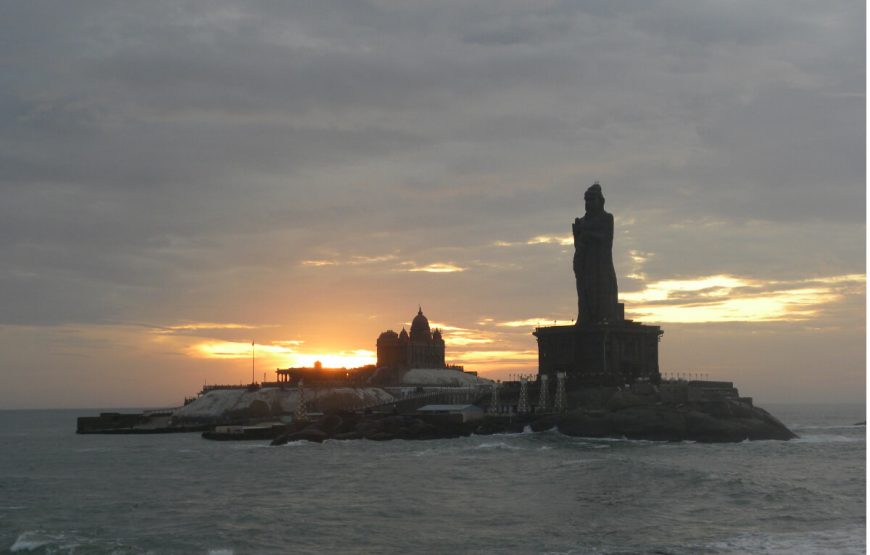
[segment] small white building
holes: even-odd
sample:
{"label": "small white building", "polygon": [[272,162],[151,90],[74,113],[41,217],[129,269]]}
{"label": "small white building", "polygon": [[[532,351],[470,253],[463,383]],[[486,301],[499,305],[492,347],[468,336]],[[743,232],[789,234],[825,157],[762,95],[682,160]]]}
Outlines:
{"label": "small white building", "polygon": [[434,404],[424,406],[418,409],[417,413],[421,415],[448,415],[462,422],[466,422],[483,418],[484,412],[482,408],[472,404],[460,405],[454,405],[446,404],[442,405]]}

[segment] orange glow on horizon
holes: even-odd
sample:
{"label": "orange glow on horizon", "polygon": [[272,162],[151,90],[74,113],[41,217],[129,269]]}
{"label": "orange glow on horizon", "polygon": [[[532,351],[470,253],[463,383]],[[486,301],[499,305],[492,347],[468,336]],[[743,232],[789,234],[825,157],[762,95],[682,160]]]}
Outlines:
{"label": "orange glow on horizon", "polygon": [[508,350],[481,350],[479,351],[467,351],[453,354],[452,358],[463,364],[468,362],[479,363],[494,365],[511,364],[524,364],[533,361],[537,361],[538,357],[537,351],[529,350],[522,351]]}
{"label": "orange glow on horizon", "polygon": [[315,362],[320,362],[324,368],[354,368],[368,365],[372,365],[376,363],[376,357],[373,351],[359,349],[361,350],[346,351],[324,354],[294,354],[289,359],[289,366],[294,367],[313,367]]}
{"label": "orange glow on horizon", "polygon": [[226,359],[240,359],[251,358],[252,354],[258,357],[271,359],[271,358],[287,356],[293,352],[293,348],[280,345],[263,345],[257,344],[254,350],[252,343],[242,342],[216,341],[205,341],[195,345],[190,349],[191,355],[197,358]]}
{"label": "orange glow on horizon", "polygon": [[410,266],[407,271],[412,272],[443,273],[453,273],[466,271],[464,268],[452,263],[444,263],[436,262],[438,263],[433,263],[423,266],[416,266],[409,264],[405,264]]}
{"label": "orange glow on horizon", "polygon": [[296,342],[285,341],[268,344],[256,344],[254,352],[251,344],[246,342],[212,341],[203,341],[189,348],[189,354],[195,358],[218,359],[249,359],[254,355],[257,361],[268,361],[270,366],[281,367],[311,367],[318,361],[326,368],[352,368],[374,364],[376,360],[374,351],[362,349],[346,351],[338,351],[326,353],[298,353],[295,347]]}
{"label": "orange glow on horizon", "polygon": [[498,326],[514,328],[531,328],[558,325],[559,326],[568,325],[572,325],[576,322],[573,320],[563,320],[541,317],[535,317],[522,320],[518,320],[498,323]]}
{"label": "orange glow on horizon", "polygon": [[[277,342],[269,344],[256,344],[256,361],[274,368],[301,367],[313,367],[316,362],[320,362],[324,368],[353,368],[376,364],[376,353],[371,350],[362,349],[313,353],[298,353],[295,346],[286,346],[287,342]],[[506,369],[516,369],[532,365],[537,361],[537,352],[529,350],[453,350],[448,353],[448,362],[465,365],[467,370],[476,370],[484,372]],[[250,360],[252,355],[252,345],[246,342],[203,341],[188,348],[189,357],[222,360]]]}

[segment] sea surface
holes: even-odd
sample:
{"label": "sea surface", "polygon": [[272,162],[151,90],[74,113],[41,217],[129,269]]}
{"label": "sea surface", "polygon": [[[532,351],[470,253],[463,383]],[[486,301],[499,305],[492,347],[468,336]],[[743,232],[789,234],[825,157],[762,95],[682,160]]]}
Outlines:
{"label": "sea surface", "polygon": [[430,441],[295,443],[273,448],[265,442],[211,442],[195,434],[121,436],[75,435],[75,416],[94,415],[99,411],[0,411],[0,553],[137,553],[230,554],[265,553],[580,553],[732,554],[865,553],[865,433],[863,405],[767,405],[768,409],[801,436],[800,440],[747,442],[720,445],[569,438],[554,432],[486,436]]}

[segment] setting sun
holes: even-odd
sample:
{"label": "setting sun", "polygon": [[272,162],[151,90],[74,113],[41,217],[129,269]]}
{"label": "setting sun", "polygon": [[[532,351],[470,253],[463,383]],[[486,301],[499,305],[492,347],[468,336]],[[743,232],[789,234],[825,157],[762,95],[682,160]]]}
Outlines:
{"label": "setting sun", "polygon": [[356,350],[352,351],[322,354],[294,354],[288,357],[288,366],[299,367],[313,367],[315,362],[320,362],[324,368],[354,368],[374,364],[376,363],[375,352],[367,350]]}

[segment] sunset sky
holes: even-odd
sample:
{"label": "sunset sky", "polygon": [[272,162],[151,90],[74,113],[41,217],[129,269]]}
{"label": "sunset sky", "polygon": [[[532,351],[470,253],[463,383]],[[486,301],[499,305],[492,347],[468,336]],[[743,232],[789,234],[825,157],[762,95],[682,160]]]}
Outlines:
{"label": "sunset sky", "polygon": [[865,8],[863,2],[547,1],[394,1],[292,2],[13,2],[0,7],[0,258],[0,408],[172,406],[209,383],[249,382],[252,339],[257,342],[256,379],[281,367],[322,362],[339,366],[373,362],[377,334],[409,325],[419,306],[445,336],[448,361],[496,378],[537,369],[535,325],[572,322],[576,315],[570,223],[583,213],[583,190],[599,180],[615,221],[614,262],[627,317],[664,327],[659,365],[664,373],[699,373],[736,382],[742,394],[767,402],[865,400]]}

